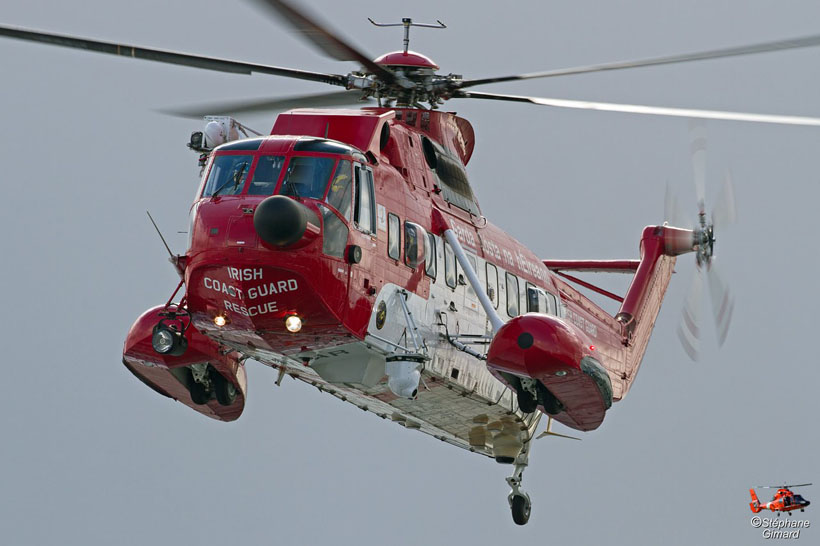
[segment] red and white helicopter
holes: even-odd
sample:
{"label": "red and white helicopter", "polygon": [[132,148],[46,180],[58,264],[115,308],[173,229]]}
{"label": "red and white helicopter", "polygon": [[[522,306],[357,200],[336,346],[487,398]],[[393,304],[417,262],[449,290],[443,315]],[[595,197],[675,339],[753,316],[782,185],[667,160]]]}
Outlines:
{"label": "red and white helicopter", "polygon": [[[708,274],[720,341],[726,338],[733,300],[713,263],[715,232],[735,218],[731,184],[725,186],[720,204],[707,216],[699,145],[695,147],[696,184],[699,209],[694,230],[664,224],[643,229],[639,259],[558,261],[539,258],[483,216],[465,172],[477,140],[469,121],[437,108],[450,99],[488,99],[551,106],[697,118],[820,126],[817,118],[655,107],[493,94],[469,90],[477,85],[692,61],[819,45],[820,36],[691,54],[482,79],[440,74],[432,59],[408,49],[410,27],[423,26],[403,18],[404,49],[372,59],[289,1],[258,0],[333,59],[358,62],[362,69],[348,74],[329,74],[173,52],[1,26],[1,36],[232,73],[263,73],[340,86],[343,91],[297,98],[233,102],[176,112],[185,115],[236,113],[304,105],[333,107],[371,100],[375,105],[356,110],[298,109],[279,114],[269,135],[245,138],[250,130],[229,116],[207,116],[205,129],[192,135],[189,147],[199,153],[203,179],[190,213],[189,246],[184,255],[171,255],[181,281],[166,303],[147,310],[133,325],[124,344],[123,364],[149,387],[217,420],[233,421],[243,413],[247,388],[244,362],[250,358],[278,370],[278,382],[289,375],[358,407],[451,444],[514,466],[508,499],[516,524],[526,524],[531,513],[531,499],[520,487],[541,415],[548,414],[547,435],[554,420],[582,432],[599,427],[612,403],[624,399],[638,371],[678,255],[694,251],[699,268],[680,333],[688,352],[696,354],[699,326],[691,309],[701,294],[701,274]],[[575,272],[615,272],[633,275],[623,298],[571,275]],[[609,314],[569,283],[620,301],[618,313]]]}

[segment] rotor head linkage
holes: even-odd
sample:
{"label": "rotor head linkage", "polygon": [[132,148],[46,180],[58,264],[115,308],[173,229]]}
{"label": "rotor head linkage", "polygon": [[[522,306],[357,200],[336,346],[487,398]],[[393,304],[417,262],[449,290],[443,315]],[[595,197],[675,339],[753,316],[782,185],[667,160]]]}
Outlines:
{"label": "rotor head linkage", "polygon": [[436,20],[437,24],[427,24],[413,23],[412,18],[402,18],[402,23],[378,23],[369,17],[368,20],[374,25],[380,27],[387,27],[404,26],[404,36],[403,43],[404,47],[403,52],[407,55],[409,47],[409,35],[410,27],[413,26],[429,28],[435,28],[440,29],[447,28],[446,25],[439,20]]}

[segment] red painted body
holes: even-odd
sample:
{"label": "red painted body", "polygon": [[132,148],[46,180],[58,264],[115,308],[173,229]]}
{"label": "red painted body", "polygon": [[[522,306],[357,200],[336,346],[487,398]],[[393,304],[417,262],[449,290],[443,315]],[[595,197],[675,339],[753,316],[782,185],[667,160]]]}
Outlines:
{"label": "red painted body", "polygon": [[[186,329],[185,336],[188,342],[188,350],[181,356],[158,355],[153,349],[151,343],[152,330],[165,306],[158,306],[148,310],[140,316],[131,328],[124,347],[123,364],[147,385],[161,394],[179,401],[208,416],[222,421],[232,421],[239,418],[244,408],[246,391],[246,378],[243,364],[238,360],[239,355],[232,352],[221,354],[217,343],[203,335],[193,327]],[[220,406],[216,401],[211,401],[204,405],[198,405],[193,403],[188,389],[172,370],[200,363],[209,363],[236,387],[237,397],[233,404],[227,407]]]}
{"label": "red painted body", "polygon": [[488,365],[494,370],[520,376],[524,376],[539,380],[563,403],[566,409],[553,418],[577,430],[593,430],[600,425],[609,406],[602,398],[595,381],[581,370],[581,362],[584,357],[594,357],[594,346],[579,328],[556,317],[532,313],[511,319],[498,332],[494,338],[487,356]]}
{"label": "red painted body", "polygon": [[376,64],[389,67],[401,67],[426,68],[434,70],[438,70],[439,66],[427,56],[413,51],[395,51],[383,55],[374,60]]}
{"label": "red painted body", "polygon": [[[548,270],[572,268],[573,262],[542,262],[532,252],[484,218],[446,202],[436,174],[424,159],[423,138],[431,139],[466,166],[476,143],[471,124],[451,113],[412,109],[369,108],[361,110],[296,110],[281,114],[257,150],[216,150],[220,154],[311,156],[345,159],[373,170],[376,202],[386,210],[439,236],[445,226],[453,229],[464,249],[515,274],[520,280],[559,294],[567,312],[563,318],[532,314],[511,319],[490,347],[489,364],[501,380],[509,384],[500,371],[540,379],[563,403],[566,409],[554,419],[579,430],[593,430],[602,422],[606,407],[597,386],[580,368],[581,358],[593,355],[609,372],[615,401],[623,397],[634,378],[666,288],[677,249],[672,236],[691,232],[664,227],[647,227],[641,241],[641,261],[573,263],[577,267],[637,271],[619,314],[614,318]],[[186,287],[185,301],[191,317],[192,346],[203,354],[187,354],[174,362],[150,353],[150,329],[158,308],[139,318],[129,334],[124,353],[126,365],[156,389],[191,405],[184,397],[156,377],[179,363],[204,358],[220,362],[218,345],[207,337],[215,332],[214,317],[223,315],[228,323],[220,329],[221,340],[298,358],[300,353],[364,339],[377,293],[388,282],[427,299],[431,284],[422,267],[413,268],[388,257],[385,233],[367,234],[339,215],[349,230],[347,244],[362,248],[362,262],[352,264],[343,258],[325,255],[322,245],[324,226],[287,248],[277,248],[260,241],[253,224],[254,210],[266,196],[241,194],[199,198],[192,207],[191,246],[180,262]],[[294,146],[306,137],[325,138],[350,145],[355,150],[351,155],[294,151]],[[296,312],[304,321],[298,335],[284,330],[284,318]],[[526,329],[537,339],[532,348],[523,351],[515,345],[518,333]],[[228,420],[235,412],[234,406],[212,408],[215,417]],[[324,199],[298,199],[320,219],[319,205]],[[396,54],[385,55],[384,63],[394,63]],[[274,193],[278,193],[284,174],[282,170]],[[251,167],[246,184],[252,179],[255,167]]]}

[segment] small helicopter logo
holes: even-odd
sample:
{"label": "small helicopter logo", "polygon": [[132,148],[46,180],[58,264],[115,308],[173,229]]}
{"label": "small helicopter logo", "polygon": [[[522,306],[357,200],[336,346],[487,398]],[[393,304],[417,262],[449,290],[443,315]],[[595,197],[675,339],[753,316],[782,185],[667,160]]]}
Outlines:
{"label": "small helicopter logo", "polygon": [[759,486],[756,488],[777,489],[777,491],[769,503],[761,504],[755,492],[755,489],[750,489],[752,501],[749,505],[754,514],[766,509],[776,512],[778,517],[784,512],[791,516],[791,512],[799,509],[802,513],[811,502],[805,499],[801,495],[793,493],[789,488],[802,487],[812,485],[810,482],[805,484],[795,484],[776,486]]}

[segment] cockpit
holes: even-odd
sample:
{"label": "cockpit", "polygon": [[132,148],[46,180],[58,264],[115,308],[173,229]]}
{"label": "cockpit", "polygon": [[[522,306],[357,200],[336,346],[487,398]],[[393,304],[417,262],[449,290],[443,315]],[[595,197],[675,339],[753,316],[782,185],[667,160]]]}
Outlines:
{"label": "cockpit", "polygon": [[[356,150],[341,143],[319,139],[299,139],[290,151],[281,153],[266,153],[260,150],[266,139],[252,139],[222,146],[215,151],[202,192],[201,197],[208,197],[246,194],[264,196],[279,194],[320,200],[325,199],[332,173],[334,185],[331,195],[338,193],[340,185],[349,185],[352,180],[352,166],[351,159],[365,161],[364,156]],[[350,159],[340,158],[341,155],[349,155]]]}
{"label": "cockpit", "polygon": [[258,196],[262,198],[274,195],[284,195],[301,201],[312,200],[322,217],[325,253],[341,257],[345,247],[348,231],[346,224],[353,222],[359,230],[375,233],[375,202],[373,174],[364,155],[356,149],[341,142],[312,137],[290,138],[265,137],[232,142],[216,148],[207,167],[200,197],[213,199],[231,196]]}

